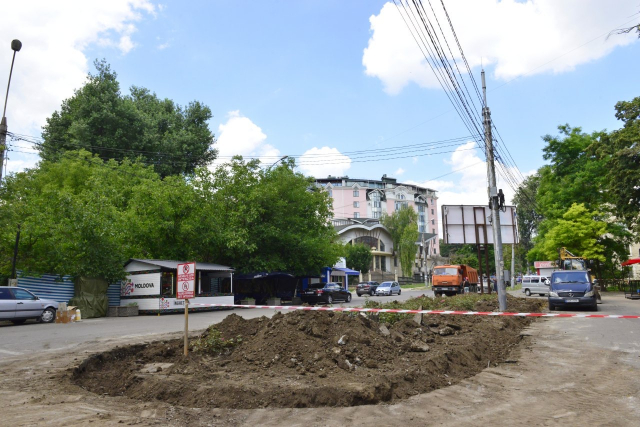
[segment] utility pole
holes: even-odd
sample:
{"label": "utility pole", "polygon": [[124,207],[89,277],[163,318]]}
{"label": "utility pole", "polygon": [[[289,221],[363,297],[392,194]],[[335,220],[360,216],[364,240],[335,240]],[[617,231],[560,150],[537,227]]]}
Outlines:
{"label": "utility pole", "polygon": [[14,52],[11,64],[10,73],[7,88],[2,118],[0,122],[0,182],[2,179],[3,173],[3,169],[6,145],[7,125],[7,121],[5,116],[11,78],[16,53],[21,50],[22,44],[19,40],[16,39],[11,42],[11,47]]}
{"label": "utility pole", "polygon": [[502,241],[499,213],[499,200],[496,181],[494,151],[491,130],[491,121],[490,110],[487,105],[486,94],[485,74],[483,69],[481,75],[482,79],[483,97],[483,114],[488,174],[488,193],[491,212],[496,272],[496,278],[498,289],[498,298],[500,311],[505,311],[507,307],[506,291],[503,274],[504,268]]}

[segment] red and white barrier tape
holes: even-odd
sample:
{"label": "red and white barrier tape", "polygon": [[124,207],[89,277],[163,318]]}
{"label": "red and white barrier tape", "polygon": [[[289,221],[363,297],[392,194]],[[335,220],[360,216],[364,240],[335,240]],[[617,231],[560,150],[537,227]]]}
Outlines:
{"label": "red and white barrier tape", "polygon": [[390,313],[405,314],[432,314],[455,315],[473,315],[496,316],[523,317],[556,317],[567,318],[571,317],[584,318],[604,318],[627,319],[640,319],[640,315],[614,315],[594,314],[572,313],[527,313],[505,312],[486,312],[464,311],[438,310],[414,310],[392,309],[364,308],[353,307],[303,306],[278,306],[256,305],[216,304],[189,303],[190,306],[222,307],[233,308],[265,309],[286,310],[321,311],[350,312]]}

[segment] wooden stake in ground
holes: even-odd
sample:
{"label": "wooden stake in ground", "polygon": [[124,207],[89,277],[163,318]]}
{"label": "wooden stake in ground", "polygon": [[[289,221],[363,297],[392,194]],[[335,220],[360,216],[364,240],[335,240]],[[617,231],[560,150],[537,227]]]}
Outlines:
{"label": "wooden stake in ground", "polygon": [[187,298],[185,301],[185,319],[184,340],[184,356],[188,356],[188,313],[189,301]]}

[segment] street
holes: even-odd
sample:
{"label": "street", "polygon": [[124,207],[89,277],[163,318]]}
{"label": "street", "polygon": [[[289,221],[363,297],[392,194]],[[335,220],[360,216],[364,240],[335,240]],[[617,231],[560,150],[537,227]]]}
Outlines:
{"label": "street", "polygon": [[[414,396],[394,404],[363,405],[351,407],[311,408],[268,408],[248,410],[181,408],[158,402],[144,402],[125,398],[100,396],[77,389],[64,389],[59,393],[51,393],[62,375],[89,355],[118,346],[154,340],[179,337],[183,327],[183,317],[179,315],[90,319],[76,324],[28,324],[20,326],[1,326],[0,397],[4,417],[15,425],[30,425],[46,422],[57,425],[72,420],[77,424],[96,424],[135,423],[145,425],[302,425],[306,426],[347,425],[475,425],[486,422],[502,425],[601,425],[634,426],[640,424],[640,381],[636,378],[640,364],[640,346],[637,341],[638,319],[565,318],[547,318],[534,321],[522,334],[523,339],[513,351],[509,363],[492,363],[480,373],[457,384]],[[249,317],[274,314],[273,310],[248,309],[194,314],[190,317],[191,332],[196,332],[231,313]],[[598,311],[603,314],[640,314],[640,301],[627,300],[621,293],[605,293]],[[421,291],[402,291],[401,299],[425,293]],[[365,299],[356,297],[350,305],[360,305]]]}
{"label": "street", "polygon": [[[0,359],[14,357],[33,352],[45,352],[72,348],[81,344],[131,338],[151,339],[155,336],[184,331],[184,316],[179,313],[159,316],[147,315],[132,317],[110,317],[87,319],[72,324],[39,324],[32,320],[22,325],[14,325],[8,321],[0,323]],[[189,333],[196,333],[215,323],[219,322],[230,313],[235,313],[245,318],[252,318],[273,315],[275,311],[267,309],[236,309],[189,313]],[[379,297],[358,297],[354,291],[351,303],[335,304],[353,307],[363,305],[367,298],[382,302],[397,300],[402,301],[423,294],[433,296],[431,290],[403,290],[401,295]]]}

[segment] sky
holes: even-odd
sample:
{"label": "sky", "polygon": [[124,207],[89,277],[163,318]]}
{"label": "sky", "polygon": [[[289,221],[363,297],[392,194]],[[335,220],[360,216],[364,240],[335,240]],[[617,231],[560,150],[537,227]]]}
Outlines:
{"label": "sky", "polygon": [[[21,39],[23,46],[16,56],[6,114],[9,132],[39,137],[47,118],[84,83],[96,59],[104,58],[117,73],[124,94],[133,85],[146,87],[162,98],[169,98],[184,106],[195,99],[209,106],[214,114],[209,124],[216,137],[220,163],[235,155],[260,158],[266,168],[285,155],[295,157],[300,172],[317,177],[340,176],[378,180],[384,175],[439,191],[439,204],[487,204],[487,169],[484,157],[432,71],[393,1],[361,0],[286,0],[276,1],[216,0],[203,1],[143,0],[44,1],[28,0],[4,5],[0,41],[0,87],[5,87],[12,58],[11,39]],[[557,135],[557,126],[567,123],[588,132],[621,127],[614,115],[614,103],[639,96],[640,43],[636,33],[610,36],[611,30],[639,23],[640,0],[443,0],[474,79],[479,84],[482,67],[486,71],[487,101],[510,163],[510,174],[521,179],[544,165],[542,135]],[[26,142],[9,140],[6,167],[11,173],[35,166],[40,158]],[[425,8],[433,7],[443,26],[447,26],[439,0],[423,0]],[[498,187],[503,188],[509,203],[516,186],[498,175]],[[449,41],[457,61],[461,60],[452,37]],[[436,147],[416,146],[441,141]],[[461,61],[461,74],[470,82]]]}

